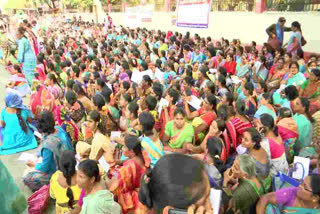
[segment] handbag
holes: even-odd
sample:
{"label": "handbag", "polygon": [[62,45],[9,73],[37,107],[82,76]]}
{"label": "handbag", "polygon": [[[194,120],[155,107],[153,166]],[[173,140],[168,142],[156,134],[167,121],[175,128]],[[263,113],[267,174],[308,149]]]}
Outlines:
{"label": "handbag", "polygon": [[28,213],[31,214],[39,214],[44,213],[44,212],[47,208],[49,201],[50,197],[49,190],[50,186],[48,185],[44,185],[44,186],[39,189],[39,190],[35,192],[29,197],[27,201],[28,203]]}
{"label": "handbag", "polygon": [[279,49],[278,48],[281,44],[280,40],[278,40],[275,36],[274,38],[270,37],[268,40],[268,44],[275,50]]}

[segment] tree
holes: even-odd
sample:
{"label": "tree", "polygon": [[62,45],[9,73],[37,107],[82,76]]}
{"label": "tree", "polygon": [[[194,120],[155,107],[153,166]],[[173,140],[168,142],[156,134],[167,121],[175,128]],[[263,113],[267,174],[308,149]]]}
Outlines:
{"label": "tree", "polygon": [[47,4],[49,7],[49,8],[53,9],[57,7],[56,6],[55,1],[57,0],[33,0],[34,5],[38,6],[37,5]]}

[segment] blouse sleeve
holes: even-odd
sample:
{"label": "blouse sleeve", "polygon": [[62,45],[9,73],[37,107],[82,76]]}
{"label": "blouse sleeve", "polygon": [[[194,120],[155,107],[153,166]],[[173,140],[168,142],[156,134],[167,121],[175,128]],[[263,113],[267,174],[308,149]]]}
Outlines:
{"label": "blouse sleeve", "polygon": [[36,163],[35,169],[40,171],[43,172],[47,172],[51,173],[50,172],[49,166],[53,163],[55,163],[55,161],[53,155],[54,155],[49,149],[43,148],[41,154],[42,152],[42,162],[37,164]]}
{"label": "blouse sleeve", "polygon": [[275,192],[277,203],[278,204],[284,206],[292,206],[297,196],[298,187],[291,187],[287,188],[281,189]]}

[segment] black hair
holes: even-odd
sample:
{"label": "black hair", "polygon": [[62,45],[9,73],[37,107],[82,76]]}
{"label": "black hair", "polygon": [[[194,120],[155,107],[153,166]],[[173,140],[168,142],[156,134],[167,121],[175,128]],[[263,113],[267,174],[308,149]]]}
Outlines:
{"label": "black hair", "polygon": [[141,65],[144,71],[148,69],[148,64],[144,61],[142,61],[140,65]]}
{"label": "black hair", "polygon": [[73,89],[75,93],[82,96],[86,96],[86,94],[83,88],[82,89],[82,85],[80,83],[76,83],[73,85]]}
{"label": "black hair", "polygon": [[193,86],[195,81],[194,80],[191,76],[187,76],[184,78],[184,82],[185,81],[187,85],[192,86]]}
{"label": "black hair", "polygon": [[285,94],[288,99],[288,100],[292,101],[299,97],[299,93],[297,89],[294,85],[291,85],[287,86],[284,90]]}
{"label": "black hair", "polygon": [[260,80],[259,83],[261,87],[262,89],[263,87],[263,92],[266,93],[268,92],[268,90],[266,82],[262,80]]}
{"label": "black hair", "polygon": [[228,115],[227,110],[227,106],[223,104],[224,105],[221,105],[218,109],[217,114],[218,118],[222,119],[222,120],[226,121],[230,115]]}
{"label": "black hair", "polygon": [[228,103],[228,105],[232,105],[232,104],[234,100],[233,101],[233,96],[231,92],[227,91],[224,95],[225,96]]}
{"label": "black hair", "polygon": [[40,113],[37,123],[37,127],[40,133],[51,134],[55,132],[55,121],[52,112],[48,111],[49,110],[45,110]]}
{"label": "black hair", "polygon": [[126,90],[128,90],[130,87],[130,83],[128,81],[124,81],[122,84],[123,88]]}
{"label": "black hair", "polygon": [[253,95],[254,87],[254,85],[250,82],[246,82],[245,84],[245,88],[249,93],[249,95]]}
{"label": "black hair", "polygon": [[145,101],[146,105],[148,109],[148,110],[152,111],[156,108],[157,104],[157,100],[154,96],[150,95],[148,95]]}
{"label": "black hair", "polygon": [[128,93],[124,93],[122,96],[126,102],[127,101],[129,104],[132,100],[132,98],[131,97]]}
{"label": "black hair", "polygon": [[102,107],[105,106],[105,100],[102,94],[96,94],[95,96],[94,94],[93,101],[94,105],[97,107],[98,107],[99,110],[102,110]]}
{"label": "black hair", "polygon": [[311,185],[312,193],[313,195],[317,195],[320,196],[320,184],[319,186],[320,180],[320,175],[318,174],[312,174],[310,175],[311,179]]}
{"label": "black hair", "polygon": [[104,98],[106,103],[109,103],[110,101],[110,97],[112,93],[112,91],[108,86],[104,86],[106,87],[103,87],[101,94]]}
{"label": "black hair", "polygon": [[55,69],[55,66],[53,62],[52,61],[48,61],[46,64],[47,68],[48,68],[52,71],[56,70]]}
{"label": "black hair", "polygon": [[238,114],[244,117],[251,123],[251,121],[249,117],[247,115],[246,105],[244,101],[242,100],[238,100],[240,101],[236,101],[235,105],[236,111],[237,109]]}
{"label": "black hair", "polygon": [[153,117],[151,113],[147,112],[142,112],[139,116],[139,121],[142,127],[142,132],[147,136],[149,136],[153,134],[153,130],[155,123],[154,117]]}
{"label": "black hair", "polygon": [[177,107],[175,111],[174,112],[174,116],[175,116],[179,114],[181,114],[184,118],[186,114],[183,108],[181,107]]}
{"label": "black hair", "polygon": [[127,135],[125,138],[125,144],[128,149],[133,151],[135,154],[135,155],[139,157],[143,160],[144,160],[142,152],[142,149],[141,142],[137,136],[133,135]]}
{"label": "black hair", "polygon": [[306,98],[304,97],[300,97],[300,100],[302,105],[305,109],[305,113],[310,121],[313,122],[313,119],[311,114],[309,110],[310,105],[310,101]]}
{"label": "black hair", "polygon": [[83,171],[85,175],[89,178],[95,178],[95,182],[100,182],[100,177],[99,168],[97,162],[93,160],[88,159],[81,162],[80,163],[78,167],[78,171],[79,170]]}
{"label": "black hair", "polygon": [[206,84],[206,85],[209,89],[212,94],[215,94],[216,89],[215,85],[212,81],[208,81]]}
{"label": "black hair", "polygon": [[270,103],[268,104],[271,104],[272,106],[273,102],[273,98],[271,93],[266,93],[262,94],[262,97]]}
{"label": "black hair", "polygon": [[142,79],[147,82],[150,87],[152,84],[152,80],[149,75],[143,75]]}
{"label": "black hair", "polygon": [[261,142],[262,138],[260,133],[254,128],[249,128],[245,131],[248,132],[251,136],[252,143],[253,141],[255,144],[253,148],[256,150],[259,150],[261,147]]}
{"label": "black hair", "polygon": [[299,66],[298,62],[294,61],[293,61],[289,64],[289,68],[290,68],[294,65],[296,65],[296,66],[299,71]]}
{"label": "black hair", "polygon": [[312,69],[311,72],[315,74],[316,77],[320,77],[320,69],[316,68],[314,69]]}
{"label": "black hair", "polygon": [[218,78],[218,83],[219,81],[221,85],[226,88],[226,77],[222,75],[219,75]]}
{"label": "black hair", "polygon": [[70,90],[69,89],[66,93],[65,97],[66,97],[67,102],[71,105],[72,105],[77,102],[77,98],[75,92],[74,92]]}
{"label": "black hair", "polygon": [[163,91],[163,88],[161,84],[159,83],[154,83],[152,87],[153,92],[156,94],[156,97],[159,101],[162,97]]}
{"label": "black hair", "polygon": [[68,203],[68,207],[72,209],[74,208],[74,198],[72,189],[70,188],[72,185],[71,180],[72,176],[76,174],[76,166],[77,162],[74,155],[74,152],[69,150],[70,151],[63,151],[61,155],[61,157],[59,161],[59,166],[60,170],[65,178],[68,186],[66,194],[69,199]]}
{"label": "black hair", "polygon": [[22,130],[26,133],[28,132],[28,129],[27,124],[23,119],[21,113],[21,109],[16,108],[18,109],[16,109],[16,114],[19,121],[19,124]]}
{"label": "black hair", "polygon": [[170,89],[168,95],[169,93],[169,96],[173,98],[172,103],[174,105],[175,105],[180,97],[180,95],[178,91],[174,89]]}
{"label": "black hair", "polygon": [[295,21],[293,22],[292,22],[291,26],[294,27],[296,27],[300,32],[301,30],[301,24],[299,22]]}
{"label": "black hair", "polygon": [[282,118],[287,118],[292,117],[292,113],[290,109],[285,107],[282,107],[279,112],[279,116]]}
{"label": "black hair", "polygon": [[220,160],[220,157],[223,149],[221,139],[217,137],[209,137],[207,141],[207,146],[208,152],[210,156],[214,161],[214,165],[218,170],[222,175],[227,168],[223,162],[224,161]]}
{"label": "black hair", "polygon": [[210,105],[213,105],[213,108],[212,108],[215,112],[217,104],[217,100],[216,96],[212,94],[208,94],[206,97],[207,100]]}
{"label": "black hair", "polygon": [[80,71],[85,71],[86,69],[86,64],[82,63],[79,65]]}
{"label": "black hair", "polygon": [[106,128],[104,124],[102,124],[101,116],[99,112],[95,110],[89,112],[89,116],[93,121],[98,123],[98,130],[103,134],[105,134],[107,132]]}
{"label": "black hair", "polygon": [[149,177],[149,182],[142,184],[139,193],[139,198],[140,202],[149,208],[153,208],[157,210],[161,210],[166,206],[171,206],[180,209],[187,209],[190,205],[195,204],[198,200],[204,196],[206,188],[204,181],[207,177],[203,164],[199,161],[185,155],[176,153],[164,156],[158,161],[152,170],[147,173]]}
{"label": "black hair", "polygon": [[265,114],[260,115],[260,120],[263,126],[267,127],[268,129],[273,131],[276,136],[278,136],[278,127],[274,125],[274,121],[273,117],[269,114],[267,113],[263,113]]}
{"label": "black hair", "polygon": [[138,114],[139,106],[137,103],[133,102],[131,102],[130,104],[129,102],[128,108],[129,112],[134,114],[134,117],[137,118],[138,118]]}
{"label": "black hair", "polygon": [[98,85],[102,88],[106,85],[104,81],[100,78],[97,78],[96,81],[97,85]]}
{"label": "black hair", "polygon": [[20,66],[17,64],[16,64],[12,67],[16,70],[17,70],[18,73],[22,73]]}
{"label": "black hair", "polygon": [[66,86],[67,84],[67,88],[72,89],[73,89],[73,84],[74,86],[75,82],[73,79],[70,79],[68,80]]}

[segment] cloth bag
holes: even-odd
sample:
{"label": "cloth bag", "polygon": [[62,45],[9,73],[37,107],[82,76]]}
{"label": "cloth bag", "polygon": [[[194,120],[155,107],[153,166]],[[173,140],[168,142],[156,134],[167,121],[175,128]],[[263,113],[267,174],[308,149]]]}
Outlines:
{"label": "cloth bag", "polygon": [[49,201],[50,197],[49,190],[49,185],[44,185],[44,186],[39,189],[39,190],[35,192],[29,197],[27,201],[28,203],[28,213],[31,214],[39,214],[44,213],[44,212],[47,208]]}

